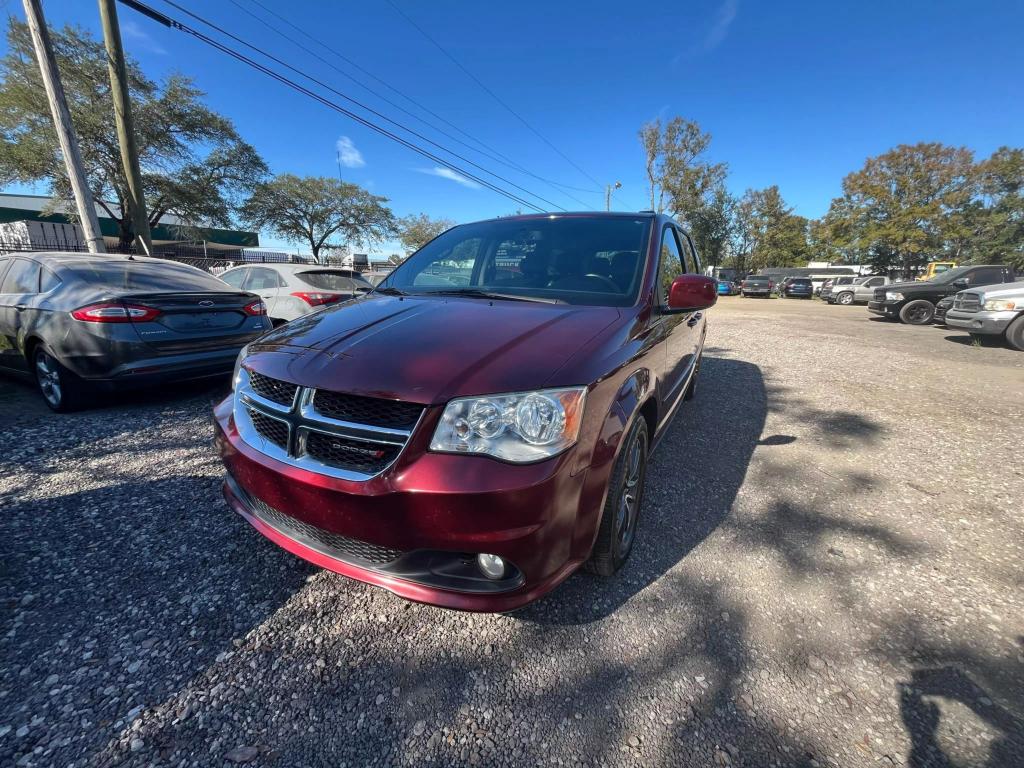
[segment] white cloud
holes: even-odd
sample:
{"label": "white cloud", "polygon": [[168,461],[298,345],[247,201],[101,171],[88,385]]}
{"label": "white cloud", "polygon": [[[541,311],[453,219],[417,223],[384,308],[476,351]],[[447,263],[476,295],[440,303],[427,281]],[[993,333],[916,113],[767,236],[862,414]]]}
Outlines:
{"label": "white cloud", "polygon": [[709,51],[718,46],[725,38],[737,14],[738,0],[725,0],[719,8],[712,25],[704,39],[703,50]]}
{"label": "white cloud", "polygon": [[450,180],[470,189],[480,189],[481,185],[449,168],[436,166],[432,168],[422,168],[416,169],[418,172]]}
{"label": "white cloud", "polygon": [[723,0],[706,30],[702,38],[672,58],[671,65],[675,66],[684,60],[710,52],[721,44],[727,36],[738,12],[738,0]]}
{"label": "white cloud", "polygon": [[153,53],[161,55],[166,55],[167,51],[160,45],[146,32],[133,21],[129,19],[119,26],[124,36],[136,42]]}
{"label": "white cloud", "polygon": [[361,153],[356,147],[351,139],[346,136],[340,136],[336,143],[336,148],[341,164],[349,168],[357,168],[365,166],[365,161]]}

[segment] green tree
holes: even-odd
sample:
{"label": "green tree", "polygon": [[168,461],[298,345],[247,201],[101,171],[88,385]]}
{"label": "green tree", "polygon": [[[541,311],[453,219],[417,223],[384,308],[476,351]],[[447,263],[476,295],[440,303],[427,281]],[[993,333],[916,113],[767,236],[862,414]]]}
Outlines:
{"label": "green tree", "polygon": [[433,219],[423,212],[417,215],[412,215],[399,219],[397,223],[399,240],[409,255],[443,232],[455,225],[455,221],[445,218]]}
{"label": "green tree", "polygon": [[972,260],[979,263],[1005,262],[1013,264],[1019,270],[1024,271],[1024,149],[1001,147],[988,158],[977,164],[978,207],[974,213],[976,224],[974,228],[975,246],[971,252]]}
{"label": "green tree", "polygon": [[806,261],[808,253],[807,235],[809,222],[804,218],[794,214],[792,208],[786,205],[776,185],[762,190],[747,190],[736,206],[733,243],[736,265],[739,270],[753,272],[765,267],[780,267],[801,265]]}
{"label": "green tree", "polygon": [[[159,82],[146,77],[136,61],[128,58],[127,69],[151,228],[169,214],[181,219],[180,237],[199,236],[204,226],[231,226],[238,207],[249,190],[266,174],[266,165],[253,148],[241,139],[231,122],[202,104],[203,93],[187,78],[176,73]],[[83,29],[69,26],[51,31],[55,53],[94,199],[119,226],[121,244],[130,246],[136,233],[126,206],[127,189],[117,141],[104,45]],[[11,18],[8,30],[8,52],[0,62],[0,183],[44,183],[58,199],[71,200],[71,192],[27,26]]]}
{"label": "green tree", "polygon": [[267,182],[259,184],[241,210],[242,219],[251,226],[271,232],[289,241],[308,245],[313,256],[319,261],[322,252],[351,245],[367,245],[382,241],[396,232],[396,221],[390,209],[386,207],[387,199],[370,193],[357,185],[329,177],[300,177],[290,174],[281,174]]}
{"label": "green tree", "polygon": [[900,145],[877,157],[868,158],[863,168],[845,177],[843,181],[843,196],[833,201],[827,217],[844,235],[846,243],[860,261],[884,260],[896,264],[908,275],[916,267],[934,258],[962,258],[971,239],[973,222],[977,220],[974,203],[976,196],[976,175],[971,151],[965,148],[950,147],[937,143],[920,143],[915,145]]}
{"label": "green tree", "polygon": [[711,141],[711,135],[702,131],[696,122],[677,116],[663,126],[659,119],[643,125],[638,135],[645,154],[645,167],[649,188],[651,209],[660,212],[668,211],[691,227],[696,214],[706,206],[723,183],[727,170],[727,165],[712,163],[705,158]]}
{"label": "green tree", "polygon": [[728,192],[723,184],[719,184],[700,208],[690,214],[688,223],[695,245],[703,263],[707,266],[717,267],[722,264],[728,254],[733,218],[733,210],[737,202]]}

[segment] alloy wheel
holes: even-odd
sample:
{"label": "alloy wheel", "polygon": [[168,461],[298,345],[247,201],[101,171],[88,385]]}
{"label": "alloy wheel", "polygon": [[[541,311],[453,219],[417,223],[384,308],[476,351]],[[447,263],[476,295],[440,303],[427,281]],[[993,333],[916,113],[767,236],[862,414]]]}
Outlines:
{"label": "alloy wheel", "polygon": [[36,376],[42,395],[50,405],[56,407],[60,405],[62,396],[61,381],[56,361],[47,352],[39,351],[36,356]]}
{"label": "alloy wheel", "polygon": [[626,470],[623,477],[615,529],[615,534],[619,553],[624,554],[629,552],[633,542],[642,491],[641,483],[643,475],[644,453],[642,443],[638,434],[630,445]]}

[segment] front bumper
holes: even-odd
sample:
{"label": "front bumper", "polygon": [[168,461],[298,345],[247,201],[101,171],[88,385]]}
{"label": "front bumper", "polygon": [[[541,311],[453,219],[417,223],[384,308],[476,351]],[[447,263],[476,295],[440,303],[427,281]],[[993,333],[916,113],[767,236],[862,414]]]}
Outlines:
{"label": "front bumper", "polygon": [[[588,470],[579,468],[574,448],[555,458],[532,465],[508,465],[486,457],[426,453],[423,434],[414,434],[401,457],[383,474],[362,482],[337,479],[284,464],[259,452],[240,439],[233,423],[230,397],[215,410],[216,442],[229,474],[224,489],[229,506],[279,546],[323,568],[387,589],[406,599],[453,609],[495,612],[511,611],[535,600],[554,588],[580,565],[588,553],[573,548]],[[497,583],[486,580],[471,564],[478,553],[497,554],[514,567],[511,574]]]}
{"label": "front bumper", "polygon": [[868,304],[868,311],[879,315],[897,319],[899,315],[899,303],[884,301],[870,301]]}
{"label": "front bumper", "polygon": [[946,326],[974,333],[988,335],[1000,335],[1004,333],[1009,325],[1019,314],[1016,310],[1002,311],[980,311],[971,313],[950,309],[945,316]]}

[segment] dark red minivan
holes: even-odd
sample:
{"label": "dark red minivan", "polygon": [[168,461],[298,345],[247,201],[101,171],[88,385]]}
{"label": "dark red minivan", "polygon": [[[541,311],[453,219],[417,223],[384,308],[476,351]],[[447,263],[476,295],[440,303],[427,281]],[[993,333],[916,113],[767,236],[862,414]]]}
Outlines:
{"label": "dark red minivan", "polygon": [[229,505],[272,541],[319,566],[380,586],[411,600],[465,610],[508,611],[538,599],[582,565],[609,576],[625,563],[635,538],[648,458],[681,402],[694,394],[705,334],[705,311],[717,301],[715,281],[703,276],[691,239],[668,217],[649,213],[584,213],[503,218],[453,227],[415,253],[370,294],[293,321],[251,343],[239,356],[232,395],[216,407],[217,442],[228,471],[224,489]]}

